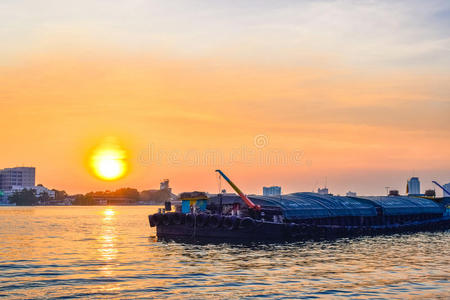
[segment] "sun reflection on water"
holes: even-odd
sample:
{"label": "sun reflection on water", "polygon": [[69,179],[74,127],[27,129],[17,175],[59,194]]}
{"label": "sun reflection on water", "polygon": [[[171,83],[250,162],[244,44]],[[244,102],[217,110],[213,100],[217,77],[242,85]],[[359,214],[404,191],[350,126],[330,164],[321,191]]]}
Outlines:
{"label": "sun reflection on water", "polygon": [[[102,212],[103,216],[101,227],[101,230],[98,238],[99,244],[98,251],[100,254],[100,259],[105,262],[113,260],[117,258],[117,253],[118,251],[116,247],[117,236],[116,231],[116,211],[112,208],[107,208]],[[112,272],[111,267],[108,263],[101,268],[102,274],[106,276],[112,276]]]}
{"label": "sun reflection on water", "polygon": [[105,215],[105,219],[107,219],[107,218],[115,216],[116,212],[113,208],[108,208],[110,207],[106,208],[103,212],[104,217]]}

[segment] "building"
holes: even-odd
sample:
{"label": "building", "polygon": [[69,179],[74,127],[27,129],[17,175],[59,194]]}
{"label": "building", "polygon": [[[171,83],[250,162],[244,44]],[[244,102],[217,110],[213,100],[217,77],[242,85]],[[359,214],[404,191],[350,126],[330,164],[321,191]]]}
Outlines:
{"label": "building", "polygon": [[435,198],[436,196],[436,191],[433,189],[428,189],[427,191],[426,189],[424,196],[428,197],[432,197]]}
{"label": "building", "polygon": [[419,195],[420,193],[420,182],[418,177],[411,177],[407,182],[407,194],[410,195]]}
{"label": "building", "polygon": [[389,190],[388,196],[400,196],[399,191],[397,190]]}
{"label": "building", "polygon": [[263,187],[263,195],[266,196],[280,196],[281,194],[281,187],[279,186],[273,186],[269,187]]}
{"label": "building", "polygon": [[55,197],[55,191],[47,188],[40,184],[38,184],[38,185],[31,188],[32,189],[34,190],[37,197],[39,197],[45,194],[46,193],[49,197],[50,198],[54,199]]}
{"label": "building", "polygon": [[0,190],[7,191],[13,190],[15,186],[16,187],[27,188],[31,188],[35,186],[35,167],[17,167],[13,168],[6,168],[0,170]]}
{"label": "building", "polygon": [[16,191],[20,191],[25,188],[34,188],[35,184],[35,167],[16,167],[14,168],[10,168],[0,169],[0,204],[8,204],[8,197]]}
{"label": "building", "polygon": [[140,204],[161,204],[166,202],[167,201],[174,201],[178,200],[176,195],[172,193],[172,190],[169,185],[169,179],[165,179],[160,182],[160,188],[158,191],[157,189],[143,190],[140,194]]}
{"label": "building", "polygon": [[166,190],[170,192],[171,192],[171,188],[169,186],[169,179],[165,179],[161,181],[160,184],[160,190]]}
{"label": "building", "polygon": [[47,194],[51,200],[55,198],[55,191],[47,188],[40,184],[35,187],[35,177],[36,171],[34,167],[16,167],[10,168],[0,169],[0,204],[9,204],[8,198],[15,192],[21,191],[24,189],[29,189],[34,190],[36,196],[39,197]]}
{"label": "building", "polygon": [[347,197],[356,197],[357,195],[357,193],[355,192],[348,191],[346,194]]}
{"label": "building", "polygon": [[[448,184],[444,184],[443,186],[446,190],[450,192],[450,183],[446,183]],[[443,196],[446,197],[450,197],[450,194],[444,191],[443,192]]]}
{"label": "building", "polygon": [[9,190],[0,190],[0,204],[3,205],[9,205],[9,197],[16,192],[22,191],[23,189],[23,187],[17,186],[13,186],[13,188]]}
{"label": "building", "polygon": [[328,188],[324,187],[326,188],[318,188],[317,193],[323,195],[328,195],[329,193],[329,192]]}

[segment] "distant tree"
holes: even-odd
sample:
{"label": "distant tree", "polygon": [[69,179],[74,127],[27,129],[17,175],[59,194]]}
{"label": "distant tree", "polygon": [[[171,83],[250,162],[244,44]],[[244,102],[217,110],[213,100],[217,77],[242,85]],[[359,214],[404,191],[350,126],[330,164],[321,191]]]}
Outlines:
{"label": "distant tree", "polygon": [[46,204],[50,199],[50,198],[49,194],[45,191],[41,193],[38,198],[37,198],[40,204]]}
{"label": "distant tree", "polygon": [[73,205],[91,205],[92,203],[92,195],[88,195],[92,193],[89,193],[85,195],[80,194],[76,195],[75,194],[75,199],[73,203]]}
{"label": "distant tree", "polygon": [[66,199],[67,196],[68,198],[68,194],[63,190],[59,190],[53,189],[52,191],[56,192],[55,193],[55,200],[62,200]]}
{"label": "distant tree", "polygon": [[120,196],[137,200],[139,199],[140,195],[139,191],[137,189],[129,188],[122,188],[117,190],[112,194],[115,195]]}
{"label": "distant tree", "polygon": [[87,193],[86,196],[91,197],[104,197],[117,196],[138,200],[140,196],[140,192],[136,189],[130,188],[121,188],[114,191],[113,192],[108,190],[104,191],[100,191],[92,192]]}
{"label": "distant tree", "polygon": [[35,191],[30,189],[22,189],[24,190],[14,192],[8,199],[11,204],[15,204],[18,206],[27,206],[36,205],[38,201],[38,199],[35,194]]}

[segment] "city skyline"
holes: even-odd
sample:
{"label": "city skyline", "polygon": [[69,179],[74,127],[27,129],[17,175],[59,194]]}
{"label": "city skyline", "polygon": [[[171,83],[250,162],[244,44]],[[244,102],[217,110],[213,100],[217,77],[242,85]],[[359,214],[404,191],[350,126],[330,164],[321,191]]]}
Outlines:
{"label": "city skyline", "polygon": [[[32,189],[39,195],[44,192],[49,193],[51,198],[55,198],[55,193],[58,189],[58,187],[46,188],[42,183],[36,184],[35,179],[36,168],[29,166],[17,166],[8,168],[0,169],[0,192],[1,192],[0,196],[3,196],[3,202],[8,202],[7,198],[16,191],[20,191],[22,189]],[[405,192],[395,186],[385,186],[386,192],[395,191],[405,195],[424,195],[425,191],[429,190],[433,190],[436,192],[435,196],[438,197],[442,196],[444,197],[448,196],[444,190],[440,187],[436,188],[436,184],[430,186],[426,183],[424,188],[422,190],[421,185],[420,178],[416,177],[411,177],[406,182],[407,187]],[[281,192],[281,186],[269,186],[271,187],[262,186],[259,192],[251,193],[247,193],[256,195],[260,194],[266,196],[287,194],[299,191],[290,191],[286,193]],[[325,177],[325,183],[322,185],[315,185],[311,192],[322,194],[329,194],[327,180]],[[220,181],[217,191],[206,191],[213,194],[233,191],[224,189],[221,180]],[[14,172],[21,173],[19,182],[11,182],[12,177],[9,173],[16,173]],[[168,189],[168,185],[169,179],[162,179],[159,184],[161,189]],[[142,191],[147,191],[145,189],[156,190],[154,182],[151,186],[147,186],[142,189]],[[95,192],[103,192],[100,190],[95,190],[91,191],[86,191],[75,193],[73,194],[83,194]],[[357,196],[358,192],[353,192],[349,190],[345,194],[348,196]],[[130,188],[133,189],[136,187],[115,187],[117,190]],[[450,183],[444,183],[443,185],[444,189],[449,189]],[[28,175],[23,175],[24,172],[29,173],[28,169],[32,171],[31,177]],[[22,177],[28,178],[22,185]],[[5,170],[9,174],[5,177]],[[111,190],[104,190],[107,192],[111,192]],[[330,194],[336,194],[331,191]],[[382,193],[376,195],[382,195]]]}
{"label": "city skyline", "polygon": [[[421,178],[422,190],[433,188],[432,179],[445,184],[450,181],[449,68],[450,30],[450,4],[445,1],[379,1],[375,2],[285,1],[254,5],[252,1],[235,4],[178,1],[163,4],[152,1],[130,1],[125,4],[96,1],[79,1],[75,4],[51,2],[3,1],[0,5],[2,48],[0,52],[0,103],[2,110],[0,139],[7,145],[0,150],[0,168],[23,164],[36,166],[38,183],[73,193],[129,187],[144,189],[157,186],[161,178],[170,178],[175,192],[195,190],[218,191],[215,168],[222,167],[246,193],[260,193],[262,186],[281,185],[284,193],[315,190],[327,182],[330,192],[343,195],[348,191],[372,195],[383,194],[387,185],[404,193],[407,179],[414,176]],[[118,180],[100,180],[90,166],[93,150],[110,138],[125,152],[128,166]],[[261,163],[257,155],[277,152],[277,162]],[[212,152],[226,160],[209,161]],[[156,160],[149,155],[150,150],[161,155]],[[193,153],[199,160],[185,159]],[[252,158],[244,157],[245,151],[253,153]],[[280,162],[282,157],[290,163]]]}

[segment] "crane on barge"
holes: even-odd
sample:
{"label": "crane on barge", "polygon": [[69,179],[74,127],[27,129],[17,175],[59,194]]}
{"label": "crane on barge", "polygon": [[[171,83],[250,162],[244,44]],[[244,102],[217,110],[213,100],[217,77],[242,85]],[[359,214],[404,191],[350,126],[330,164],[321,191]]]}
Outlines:
{"label": "crane on barge", "polygon": [[445,193],[450,194],[450,193],[447,189],[442,186],[437,182],[436,181],[432,181],[432,183],[433,183],[443,190]]}
{"label": "crane on barge", "polygon": [[228,183],[230,185],[246,204],[249,208],[260,212],[262,206],[254,204],[235,184],[220,170],[220,169],[214,170],[219,173]]}

